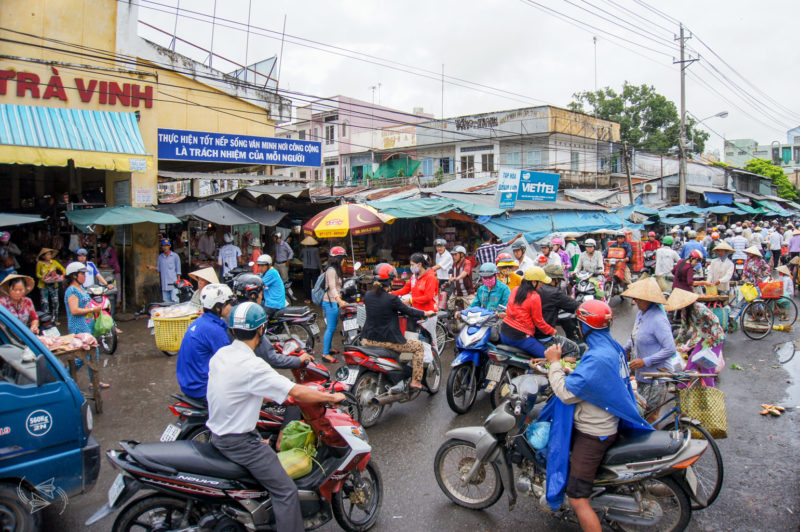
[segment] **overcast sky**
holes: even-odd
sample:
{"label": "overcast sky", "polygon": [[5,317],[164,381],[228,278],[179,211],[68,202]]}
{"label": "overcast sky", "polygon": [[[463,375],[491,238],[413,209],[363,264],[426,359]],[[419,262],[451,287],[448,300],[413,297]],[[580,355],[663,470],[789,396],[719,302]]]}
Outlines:
{"label": "overcast sky", "polygon": [[[762,3],[742,0],[646,0],[648,5],[668,10],[665,19],[634,0],[534,0],[538,3],[597,28],[580,28],[521,0],[343,0],[332,2],[298,0],[217,0],[213,52],[241,63],[252,63],[280,53],[280,32],[286,15],[286,37],[280,70],[280,89],[316,96],[344,95],[372,102],[374,85],[375,103],[407,111],[419,106],[438,117],[442,115],[442,63],[446,74],[464,81],[448,80],[444,87],[444,116],[453,116],[545,104],[567,106],[575,92],[595,89],[595,48],[592,36],[597,36],[597,84],[619,89],[625,80],[635,84],[647,83],[678,104],[680,92],[678,65],[672,64],[678,53],[672,40],[679,19],[697,36],[686,43],[694,57],[699,50],[701,59],[687,68],[687,110],[700,119],[728,110],[728,118],[711,118],[703,123],[711,132],[710,149],[721,149],[723,135],[727,138],[753,138],[766,145],[775,140],[786,142],[786,130],[800,124],[798,90],[800,50],[795,44],[800,11],[800,0],[774,0]],[[211,48],[212,32],[207,16],[213,13],[215,0],[182,0],[176,35],[202,47]],[[135,0],[140,3],[139,19],[173,33],[177,0]],[[170,38],[140,24],[139,34],[166,46]],[[176,50],[202,61],[204,53],[180,43]],[[354,51],[376,57],[366,59],[380,65],[335,54],[353,55]],[[216,59],[213,66],[225,71],[236,69]],[[245,30],[249,8],[251,29],[249,47]],[[301,106],[306,96],[285,94]],[[720,56],[715,57],[700,39]],[[498,89],[516,94],[497,94]]]}

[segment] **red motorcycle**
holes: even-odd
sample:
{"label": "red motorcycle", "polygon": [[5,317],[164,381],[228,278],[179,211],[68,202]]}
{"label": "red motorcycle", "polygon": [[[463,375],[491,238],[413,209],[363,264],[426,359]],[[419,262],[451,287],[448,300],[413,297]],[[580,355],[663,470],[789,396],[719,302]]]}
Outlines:
{"label": "red motorcycle", "polygon": [[[209,442],[210,432],[205,424],[208,419],[208,408],[206,404],[179,393],[171,394],[177,401],[168,408],[178,418],[177,422],[168,424],[160,437],[160,441],[167,442],[178,440],[188,440],[200,442]],[[329,370],[322,364],[312,362],[303,367],[291,370],[296,383],[308,386],[315,386],[322,391],[349,393],[349,386],[341,382],[331,380]],[[268,403],[262,407],[257,427],[262,436],[274,446],[277,440],[277,436],[283,425],[287,414],[287,404]],[[278,352],[288,356],[300,356],[305,352],[297,339],[290,339],[283,343],[275,342],[274,349]],[[358,423],[360,416],[360,408],[354,396],[349,396],[349,400],[340,407]],[[293,410],[289,410],[290,416]]]}
{"label": "red motorcycle", "polygon": [[[398,402],[408,402],[417,398],[420,393],[419,389],[408,386],[412,373],[411,364],[411,355],[397,352],[388,348],[346,345],[343,355],[346,365],[337,369],[336,378],[350,389],[358,404],[361,424],[365,427],[370,427],[377,423],[383,413],[386,406]],[[399,317],[401,331],[405,336],[407,331],[426,344],[426,359],[423,380],[426,392],[431,396],[439,391],[442,377],[442,367],[438,352],[430,347],[432,343],[429,331],[403,316]]]}

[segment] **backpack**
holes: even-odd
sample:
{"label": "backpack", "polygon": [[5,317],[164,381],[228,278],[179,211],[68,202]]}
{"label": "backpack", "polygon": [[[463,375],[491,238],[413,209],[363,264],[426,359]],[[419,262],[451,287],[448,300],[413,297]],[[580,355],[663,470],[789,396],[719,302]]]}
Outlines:
{"label": "backpack", "polygon": [[327,291],[326,274],[327,270],[320,275],[319,275],[311,292],[311,298],[312,302],[316,305],[321,305],[324,297]]}

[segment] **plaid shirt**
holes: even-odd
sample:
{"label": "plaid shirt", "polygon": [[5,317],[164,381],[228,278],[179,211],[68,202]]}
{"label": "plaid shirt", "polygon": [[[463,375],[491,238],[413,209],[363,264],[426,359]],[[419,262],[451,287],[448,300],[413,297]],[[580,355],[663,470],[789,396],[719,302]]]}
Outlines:
{"label": "plaid shirt", "polygon": [[478,264],[480,265],[484,263],[495,263],[497,255],[500,251],[509,245],[505,243],[497,244],[490,244],[484,243],[475,250],[475,257]]}
{"label": "plaid shirt", "polygon": [[490,291],[485,285],[481,285],[477,290],[477,294],[470,307],[480,307],[489,310],[496,310],[499,305],[507,306],[510,293],[510,290],[507,285],[498,280],[495,285]]}

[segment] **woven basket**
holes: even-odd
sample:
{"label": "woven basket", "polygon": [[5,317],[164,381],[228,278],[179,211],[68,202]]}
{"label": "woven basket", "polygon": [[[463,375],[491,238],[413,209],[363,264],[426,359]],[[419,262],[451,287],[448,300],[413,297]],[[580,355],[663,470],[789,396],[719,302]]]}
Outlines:
{"label": "woven basket", "polygon": [[[722,439],[727,437],[727,413],[724,392],[714,387],[697,385],[680,391],[681,411],[686,415],[696,420],[716,439]],[[696,438],[703,438],[699,432],[692,430],[692,436]]]}
{"label": "woven basket", "polygon": [[178,351],[183,338],[190,325],[197,317],[197,314],[185,317],[177,318],[161,318],[153,317],[156,346],[160,351]]}

